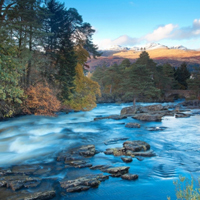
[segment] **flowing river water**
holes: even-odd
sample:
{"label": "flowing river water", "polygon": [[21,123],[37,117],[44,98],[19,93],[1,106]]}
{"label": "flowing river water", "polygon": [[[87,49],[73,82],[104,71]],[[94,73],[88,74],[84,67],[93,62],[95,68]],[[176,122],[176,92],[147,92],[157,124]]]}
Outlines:
{"label": "flowing river water", "polygon": [[[86,112],[58,113],[58,117],[32,116],[24,116],[0,122],[0,167],[11,168],[24,167],[28,165],[37,166],[41,166],[41,169],[48,169],[39,175],[43,180],[40,186],[33,189],[29,189],[29,191],[40,191],[44,189],[52,189],[56,190],[56,199],[89,200],[96,200],[100,199],[111,200],[134,200],[148,200],[167,199],[167,195],[176,200],[174,181],[181,175],[190,178],[191,176],[197,179],[200,174],[200,114],[195,114],[188,118],[176,118],[172,116],[164,117],[161,122],[146,122],[140,121],[130,118],[119,120],[107,119],[94,121],[94,117],[116,114],[120,114],[120,110],[124,107],[132,105],[130,104],[99,104],[96,108],[91,111]],[[111,177],[106,181],[101,183],[98,188],[93,188],[87,191],[72,193],[67,193],[60,189],[58,182],[64,178],[69,180],[87,174],[103,173],[98,170],[91,170],[88,168],[65,168],[65,165],[56,161],[56,157],[60,152],[69,150],[73,148],[89,144],[93,144],[101,152],[90,158],[90,162],[94,165],[129,166],[129,173],[138,174],[139,180],[131,181]],[[123,141],[119,141],[117,144],[105,145],[104,142],[113,138],[121,138],[126,136],[130,140],[141,140],[149,143],[156,156],[150,158],[146,157],[142,160],[135,159],[130,163],[125,163],[118,157],[111,155],[106,155],[102,152],[107,148],[122,147]],[[12,191],[10,189],[0,188],[0,199],[6,199]],[[136,122],[141,124],[141,128],[126,128],[125,124],[129,122]],[[161,131],[150,131],[146,129],[153,126],[163,126],[167,128]],[[187,112],[192,113],[197,113],[200,111],[196,109]],[[146,103],[144,105],[151,105]]]}

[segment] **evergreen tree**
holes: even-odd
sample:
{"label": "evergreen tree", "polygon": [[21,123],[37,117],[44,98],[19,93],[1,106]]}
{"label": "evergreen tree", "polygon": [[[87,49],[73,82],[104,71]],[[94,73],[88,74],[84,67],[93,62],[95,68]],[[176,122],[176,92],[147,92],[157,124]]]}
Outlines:
{"label": "evergreen tree", "polygon": [[199,99],[200,97],[200,71],[199,67],[195,67],[191,75],[191,78],[187,80],[188,89],[193,90],[196,92],[196,95]]}
{"label": "evergreen tree", "polygon": [[125,59],[121,62],[121,66],[125,69],[130,67],[131,65],[131,63],[129,59]]}
{"label": "evergreen tree", "polygon": [[175,79],[178,81],[180,89],[187,89],[187,79],[189,79],[191,74],[190,73],[187,68],[187,64],[184,62],[183,62],[180,67],[178,67],[175,73]]}
{"label": "evergreen tree", "polygon": [[154,97],[158,97],[160,92],[160,90],[156,88],[155,88],[153,79],[152,79],[151,75],[150,70],[143,65],[135,64],[133,64],[130,69],[127,70],[126,75],[127,78],[123,79],[122,86],[122,88],[124,92],[124,97],[125,99],[129,98],[128,99],[132,98],[134,100],[133,101],[134,106],[136,101],[139,97],[141,99],[148,98],[150,99]]}
{"label": "evergreen tree", "polygon": [[156,63],[151,59],[150,58],[148,52],[144,51],[143,51],[140,55],[138,59],[136,60],[136,64],[141,65],[142,65],[147,68],[150,72],[153,79],[156,79]]}

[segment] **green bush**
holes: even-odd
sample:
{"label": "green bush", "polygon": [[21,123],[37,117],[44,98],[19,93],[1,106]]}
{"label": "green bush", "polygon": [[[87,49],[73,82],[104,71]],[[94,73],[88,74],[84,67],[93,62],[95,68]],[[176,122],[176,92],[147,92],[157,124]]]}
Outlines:
{"label": "green bush", "polygon": [[[177,199],[186,200],[200,200],[200,180],[196,181],[195,182],[194,178],[191,178],[191,180],[187,178],[181,176],[178,178],[180,179],[173,182],[176,188],[176,195]],[[169,197],[166,198],[169,200],[171,200],[171,198]],[[196,182],[197,182],[197,184],[193,184]],[[195,187],[196,186],[198,187]]]}

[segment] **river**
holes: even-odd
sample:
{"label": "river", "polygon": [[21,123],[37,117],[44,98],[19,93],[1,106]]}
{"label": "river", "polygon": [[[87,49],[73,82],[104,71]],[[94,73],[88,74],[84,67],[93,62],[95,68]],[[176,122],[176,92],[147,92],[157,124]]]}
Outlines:
{"label": "river", "polygon": [[[181,175],[190,178],[191,176],[197,179],[200,174],[200,115],[196,114],[188,118],[163,117],[162,122],[143,122],[129,118],[120,120],[106,119],[97,121],[93,121],[94,117],[116,114],[120,114],[120,110],[124,107],[132,105],[130,104],[99,104],[96,108],[91,111],[86,112],[58,113],[58,117],[34,116],[23,116],[0,122],[0,167],[12,168],[20,165],[24,166],[29,165],[35,166],[39,165],[48,168],[48,172],[45,172],[39,175],[44,180],[38,189],[29,189],[29,191],[39,191],[43,188],[52,188],[57,191],[55,199],[90,200],[106,199],[107,200],[131,200],[135,199],[140,200],[148,200],[167,199],[167,195],[176,200],[174,181]],[[103,173],[98,170],[91,170],[88,168],[76,169],[78,168],[67,168],[61,163],[55,161],[58,154],[63,151],[67,151],[78,146],[92,144],[101,152],[90,159],[90,162],[94,165],[102,164],[116,166],[130,166],[130,173],[138,174],[139,179],[134,181],[129,181],[111,177],[106,181],[101,183],[98,188],[91,189],[83,192],[67,193],[60,189],[57,182],[65,178],[70,179],[87,174]],[[144,159],[140,161],[135,158],[131,163],[124,163],[120,157],[116,157],[112,155],[106,155],[102,152],[107,148],[122,147],[123,140],[116,144],[104,145],[104,141],[114,138],[120,138],[125,136],[131,140],[141,140],[149,143],[156,156]],[[126,128],[124,123],[136,122],[141,124],[141,128],[137,129]],[[145,128],[153,126],[162,126],[167,128],[161,131],[150,131]],[[8,189],[0,189],[0,199],[5,199],[8,195]],[[195,113],[200,111],[196,109],[187,112]],[[151,105],[145,103],[141,105]]]}

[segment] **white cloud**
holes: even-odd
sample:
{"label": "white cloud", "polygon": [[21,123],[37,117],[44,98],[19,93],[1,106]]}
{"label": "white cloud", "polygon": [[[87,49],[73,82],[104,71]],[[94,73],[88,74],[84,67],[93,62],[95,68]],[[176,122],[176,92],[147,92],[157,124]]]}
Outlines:
{"label": "white cloud", "polygon": [[195,19],[193,22],[192,26],[184,27],[176,30],[173,34],[171,38],[172,39],[180,40],[185,39],[190,39],[198,37],[200,37],[200,19]]}
{"label": "white cloud", "polygon": [[99,47],[102,48],[106,48],[106,47],[114,45],[131,46],[137,45],[141,43],[150,42],[157,42],[165,39],[178,40],[187,40],[196,38],[200,37],[200,19],[195,19],[192,25],[187,27],[183,27],[181,28],[177,25],[172,24],[168,24],[161,26],[160,26],[153,31],[153,32],[137,38],[131,37],[127,35],[123,35],[113,40],[109,39],[105,39],[99,42],[98,43]]}
{"label": "white cloud", "polygon": [[158,28],[153,31],[153,33],[148,34],[143,38],[149,42],[159,41],[163,39],[170,38],[173,31],[174,31],[177,26],[178,25],[168,24],[167,25],[158,27]]}

